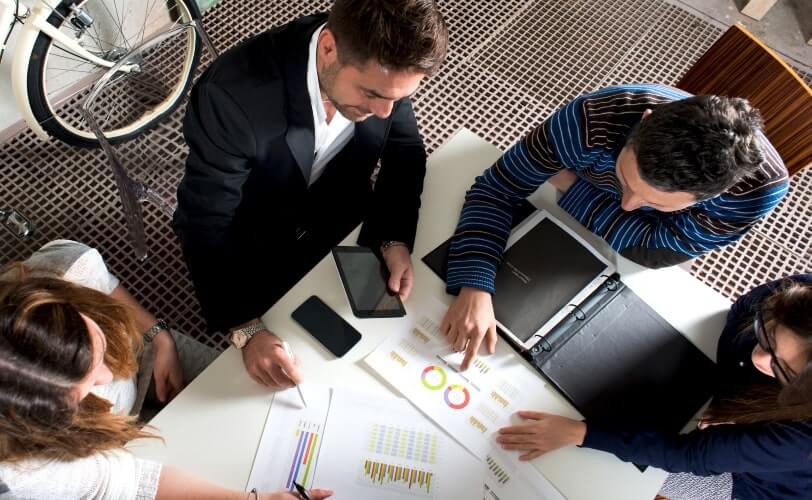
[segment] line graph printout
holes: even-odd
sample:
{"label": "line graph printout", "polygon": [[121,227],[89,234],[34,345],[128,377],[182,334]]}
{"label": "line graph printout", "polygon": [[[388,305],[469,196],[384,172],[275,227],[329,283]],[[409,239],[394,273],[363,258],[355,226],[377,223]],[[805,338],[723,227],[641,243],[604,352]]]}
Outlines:
{"label": "line graph printout", "polygon": [[[398,390],[419,409],[480,459],[485,470],[497,473],[487,482],[494,498],[563,498],[532,464],[519,461],[516,455],[502,455],[494,436],[500,427],[516,424],[515,412],[529,407],[523,392],[543,387],[545,383],[535,372],[525,365],[511,349],[502,342],[498,343],[495,354],[481,356],[464,372],[460,371],[463,355],[453,351],[438,327],[447,307],[438,300],[410,307],[415,318],[407,329],[392,334],[365,359],[365,363],[383,379]],[[531,496],[511,496],[510,491],[523,491],[524,487],[534,492]],[[500,465],[487,464],[489,455],[493,461],[498,456]],[[504,481],[508,474],[515,480]]]}
{"label": "line graph printout", "polygon": [[412,498],[425,498],[441,500],[474,499],[482,494],[482,481],[471,481],[471,477],[484,478],[485,465],[446,434],[404,399],[390,396],[373,396],[347,389],[333,388],[330,412],[319,458],[319,466],[315,478],[316,484],[334,489],[336,500],[346,499],[397,500]]}

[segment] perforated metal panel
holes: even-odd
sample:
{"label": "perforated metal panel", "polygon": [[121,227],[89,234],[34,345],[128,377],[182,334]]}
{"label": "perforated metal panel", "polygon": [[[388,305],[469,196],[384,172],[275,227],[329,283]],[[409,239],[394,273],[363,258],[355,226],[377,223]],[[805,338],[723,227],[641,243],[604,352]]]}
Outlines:
{"label": "perforated metal panel", "polygon": [[[466,127],[504,149],[560,106],[576,95],[614,83],[644,81],[672,84],[722,34],[720,29],[673,5],[660,0],[508,0],[497,2],[470,0],[440,0],[452,32],[450,58],[440,72],[424,84],[415,96],[415,110],[430,153],[461,127]],[[27,131],[0,146],[0,203],[20,209],[40,226],[36,240],[24,245],[0,229],[0,262],[21,259],[52,238],[73,238],[98,247],[125,285],[155,314],[165,318],[182,330],[220,348],[226,344],[222,336],[203,336],[204,326],[181,253],[166,216],[153,206],[145,205],[145,220],[151,255],[147,262],[135,262],[111,174],[100,151],[79,150],[54,142],[39,142]],[[812,269],[812,170],[794,177],[790,194],[774,213],[737,244],[694,261],[692,273],[731,299],[765,280]],[[300,15],[328,9],[331,1],[225,0],[207,14],[205,21],[216,46],[222,51],[245,38]],[[183,108],[147,135],[118,149],[131,160],[137,175],[165,196],[172,196],[182,173],[186,150],[180,130]]]}

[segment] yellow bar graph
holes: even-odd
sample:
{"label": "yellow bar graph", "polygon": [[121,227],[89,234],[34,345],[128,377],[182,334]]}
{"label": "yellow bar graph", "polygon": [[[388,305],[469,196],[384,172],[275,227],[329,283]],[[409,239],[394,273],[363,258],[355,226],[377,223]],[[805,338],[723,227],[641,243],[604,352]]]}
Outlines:
{"label": "yellow bar graph", "polygon": [[430,471],[418,469],[401,465],[386,463],[368,459],[363,460],[363,473],[361,479],[364,484],[371,485],[415,493],[421,493],[425,495],[431,495],[433,486],[434,473]]}

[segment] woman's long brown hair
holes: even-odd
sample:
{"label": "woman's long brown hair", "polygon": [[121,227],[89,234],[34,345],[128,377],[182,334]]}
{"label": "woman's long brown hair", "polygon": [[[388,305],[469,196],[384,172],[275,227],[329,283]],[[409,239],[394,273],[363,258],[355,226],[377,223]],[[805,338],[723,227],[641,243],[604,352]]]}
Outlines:
{"label": "woman's long brown hair", "polygon": [[[703,421],[709,424],[720,423],[736,423],[741,424],[776,421],[805,421],[812,420],[812,284],[787,280],[762,302],[759,307],[766,323],[771,320],[788,328],[804,341],[806,366],[789,385],[781,386],[777,380],[753,385],[735,385],[722,389],[711,404],[703,417]],[[742,335],[751,327],[755,310],[744,318]]]}
{"label": "woman's long brown hair", "polygon": [[119,448],[135,438],[156,437],[144,430],[133,417],[112,413],[110,402],[91,393],[79,401],[75,386],[91,371],[93,360],[93,343],[82,314],[94,320],[104,333],[107,343],[104,361],[116,378],[129,378],[135,375],[142,342],[128,309],[103,293],[54,278],[28,277],[23,265],[17,264],[8,268],[0,282],[0,461],[14,462],[31,458],[67,460],[86,457],[97,452]]}

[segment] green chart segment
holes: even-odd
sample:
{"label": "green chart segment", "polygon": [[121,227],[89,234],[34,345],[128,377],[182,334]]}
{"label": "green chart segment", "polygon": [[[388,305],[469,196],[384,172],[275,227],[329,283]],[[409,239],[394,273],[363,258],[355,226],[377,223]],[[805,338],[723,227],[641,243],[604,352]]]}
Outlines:
{"label": "green chart segment", "polygon": [[431,464],[437,463],[438,447],[438,437],[434,434],[416,430],[380,424],[372,424],[368,438],[367,451],[372,453]]}
{"label": "green chart segment", "polygon": [[419,493],[430,497],[435,489],[434,478],[434,473],[425,470],[394,464],[365,459],[362,464],[362,482],[368,485],[393,489],[414,494]]}
{"label": "green chart segment", "polygon": [[285,485],[286,490],[293,488],[294,481],[306,486],[312,474],[319,443],[320,433],[320,425],[305,421],[300,421],[295,432],[296,440],[296,447],[292,458],[290,467]]}

